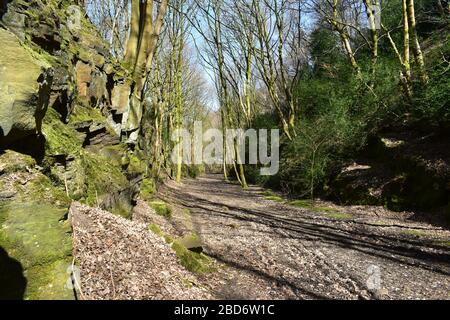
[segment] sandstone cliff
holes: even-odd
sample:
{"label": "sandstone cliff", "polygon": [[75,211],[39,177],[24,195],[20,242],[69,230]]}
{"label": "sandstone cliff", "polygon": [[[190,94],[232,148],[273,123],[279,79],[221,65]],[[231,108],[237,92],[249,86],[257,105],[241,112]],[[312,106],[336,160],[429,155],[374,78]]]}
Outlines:
{"label": "sandstone cliff", "polygon": [[0,267],[0,283],[8,283],[13,267],[19,279],[23,268],[25,277],[0,288],[0,298],[28,298],[32,299],[73,298],[75,293],[65,284],[71,275],[67,271],[72,263],[71,228],[67,221],[70,203],[74,200],[93,206],[98,206],[127,218],[130,214],[146,169],[138,159],[142,156],[137,147],[124,144],[127,138],[122,129],[128,102],[128,93],[121,89],[128,73],[109,55],[109,48],[86,17],[80,15],[80,25],[74,27],[72,19],[77,8],[72,1],[41,0],[25,1],[2,1],[0,3],[0,42],[3,48],[0,57]]}

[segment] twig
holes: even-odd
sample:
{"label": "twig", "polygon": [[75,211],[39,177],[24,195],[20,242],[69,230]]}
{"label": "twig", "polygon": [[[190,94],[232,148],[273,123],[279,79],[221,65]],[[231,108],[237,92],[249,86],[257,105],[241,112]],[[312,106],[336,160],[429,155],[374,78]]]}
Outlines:
{"label": "twig", "polygon": [[112,265],[113,258],[117,248],[113,251],[113,252],[111,256],[110,263],[110,269],[109,267],[110,272],[110,276],[113,288],[113,300],[115,300],[116,296],[116,290],[114,281],[112,271],[111,265]]}

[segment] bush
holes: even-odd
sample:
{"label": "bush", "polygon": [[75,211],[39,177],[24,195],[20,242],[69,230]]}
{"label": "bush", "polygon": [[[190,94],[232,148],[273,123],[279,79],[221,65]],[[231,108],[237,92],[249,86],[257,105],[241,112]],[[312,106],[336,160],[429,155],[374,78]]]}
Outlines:
{"label": "bush", "polygon": [[185,171],[187,176],[194,179],[198,178],[199,176],[205,173],[205,169],[204,165],[188,165],[190,166],[185,166]]}
{"label": "bush", "polygon": [[[259,166],[246,166],[246,173],[250,182],[302,196],[314,197],[314,193],[325,189],[332,172],[343,163],[365,147],[369,136],[381,126],[392,120],[399,118],[404,112],[404,108],[399,107],[398,95],[392,94],[398,90],[398,77],[392,69],[393,60],[387,58],[381,62],[373,80],[369,71],[369,67],[363,68],[362,79],[358,78],[342,68],[341,75],[338,79],[313,72],[300,81],[296,91],[296,97],[300,107],[300,113],[296,123],[296,135],[291,142],[283,137],[280,153],[280,171],[277,175],[264,177],[259,175]],[[265,114],[257,118],[253,124],[254,129],[276,127],[277,117],[273,114]],[[370,79],[375,85],[369,88]]]}

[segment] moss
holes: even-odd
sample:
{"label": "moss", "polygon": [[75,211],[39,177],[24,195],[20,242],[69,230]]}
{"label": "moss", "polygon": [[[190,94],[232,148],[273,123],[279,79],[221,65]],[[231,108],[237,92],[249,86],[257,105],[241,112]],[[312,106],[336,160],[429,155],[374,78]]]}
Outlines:
{"label": "moss", "polygon": [[314,212],[324,212],[328,213],[332,215],[334,214],[338,216],[340,214],[338,210],[335,209],[330,207],[320,206],[316,206],[313,200],[295,200],[291,201],[287,204],[297,207],[307,209]]}
{"label": "moss", "polygon": [[153,199],[156,192],[156,188],[155,184],[153,180],[149,178],[144,178],[141,184],[140,193],[140,198],[146,201],[150,201]]}
{"label": "moss", "polygon": [[149,230],[153,232],[155,234],[161,237],[165,236],[164,235],[164,234],[161,229],[160,229],[158,225],[154,224],[150,224],[149,226]]}
{"label": "moss", "polygon": [[21,43],[21,46],[37,61],[38,61],[41,66],[47,69],[50,68],[58,63],[58,62],[57,58],[51,55],[47,52],[39,47],[34,45],[30,46],[24,43]]}
{"label": "moss", "polygon": [[71,255],[71,240],[69,235],[71,231],[70,225],[64,220],[67,213],[67,209],[57,207],[47,204],[40,204],[32,202],[15,202],[3,205],[0,211],[1,220],[3,220],[2,228],[0,231],[0,246],[7,248],[9,255],[20,261],[25,268],[33,266],[45,264]]}
{"label": "moss", "polygon": [[170,235],[165,233],[160,229],[158,225],[154,224],[150,224],[149,226],[149,230],[158,236],[164,239],[167,244],[171,244],[175,241]]}
{"label": "moss", "polygon": [[79,46],[77,51],[77,55],[79,59],[87,63],[93,62],[92,61],[92,57],[93,53],[85,49],[84,47],[80,46]]}
{"label": "moss", "polygon": [[178,238],[178,242],[188,249],[192,251],[200,253],[203,251],[202,244],[200,238],[197,233],[191,233],[186,235],[179,239]]}
{"label": "moss", "polygon": [[131,219],[133,206],[127,201],[118,200],[111,209],[111,213],[112,213],[115,215],[120,216],[126,219]]}
{"label": "moss", "polygon": [[293,200],[295,201],[291,201],[288,203],[289,205],[301,208],[307,208],[309,209],[313,207],[313,201],[309,200]]}
{"label": "moss", "polygon": [[144,174],[146,170],[146,166],[145,162],[140,159],[135,153],[128,155],[129,160],[129,164],[127,170],[129,173],[136,174]]}
{"label": "moss", "polygon": [[276,194],[272,191],[270,190],[265,190],[261,192],[259,192],[259,193],[264,196],[271,196]]}
{"label": "moss", "polygon": [[88,149],[89,149],[90,154],[98,155],[108,159],[110,165],[114,166],[121,170],[122,170],[129,165],[129,159],[127,153],[127,146],[121,142],[117,144],[109,145],[90,145]]}
{"label": "moss", "polygon": [[110,160],[111,164],[113,164],[119,168],[124,167],[122,166],[127,165],[125,160],[127,151],[125,145],[121,144],[119,144],[115,145],[101,146],[97,151],[98,153],[107,158]]}
{"label": "moss", "polygon": [[264,199],[273,201],[280,202],[280,203],[284,202],[284,199],[276,194],[270,190],[267,190],[260,193],[263,195]]}
{"label": "moss", "polygon": [[60,116],[58,112],[52,108],[49,108],[44,119],[43,124],[43,132],[46,139],[46,155],[65,155],[74,154],[82,148],[82,141],[79,137],[78,132],[73,128],[64,124],[60,119]]}
{"label": "moss", "polygon": [[32,201],[39,197],[40,200],[49,203],[59,206],[64,206],[69,207],[71,200],[62,188],[63,187],[57,187],[53,185],[49,178],[43,175],[38,175],[33,179],[29,181],[25,187],[19,187],[21,192],[21,196],[22,200]]}
{"label": "moss", "polygon": [[435,244],[438,245],[448,247],[450,247],[450,241],[436,241]]}
{"label": "moss", "polygon": [[213,261],[208,257],[202,253],[193,252],[189,250],[178,241],[174,241],[172,244],[172,248],[175,252],[181,264],[188,270],[192,272],[199,273],[207,273],[212,272],[215,270],[212,265]]}
{"label": "moss", "polygon": [[110,159],[101,155],[85,151],[80,154],[80,159],[78,164],[84,172],[84,182],[86,186],[86,195],[85,202],[89,205],[95,205],[101,195],[114,193],[127,187],[129,183],[119,167],[113,163]]}
{"label": "moss", "polygon": [[78,123],[90,121],[94,121],[102,123],[106,123],[105,117],[104,117],[99,109],[89,107],[85,107],[80,105],[75,107],[72,114],[70,120],[74,123]]}
{"label": "moss", "polygon": [[182,276],[181,279],[181,280],[184,286],[189,289],[193,287],[194,285],[194,284],[191,280],[183,278]]}
{"label": "moss", "polygon": [[148,203],[152,209],[153,208],[157,214],[166,218],[171,218],[172,212],[171,208],[164,202],[160,200],[156,201],[152,201],[148,202]]}
{"label": "moss", "polygon": [[25,299],[32,300],[73,300],[75,297],[72,289],[67,286],[67,282],[70,276],[69,268],[72,262],[71,259],[62,259],[46,265],[39,265],[26,270],[25,277],[34,281],[29,281],[25,295]]}
{"label": "moss", "polygon": [[267,196],[263,197],[267,200],[269,200],[279,202],[281,203],[284,202],[284,199],[278,196]]}
{"label": "moss", "polygon": [[18,261],[22,266],[27,283],[25,298],[30,299],[73,299],[73,293],[64,289],[64,285],[67,278],[65,270],[69,265],[72,248],[72,243],[70,235],[71,229],[69,223],[65,219],[68,210],[51,204],[31,202],[23,202],[19,200],[0,204],[0,247],[6,250],[8,256]]}
{"label": "moss", "polygon": [[35,167],[36,161],[30,156],[15,152],[13,151],[7,150],[0,153],[0,173],[9,174],[15,172],[21,171],[25,171],[29,168]]}
{"label": "moss", "polygon": [[407,235],[417,237],[425,237],[427,236],[427,232],[420,230],[408,230],[401,232],[405,235]]}
{"label": "moss", "polygon": [[[180,264],[184,267],[189,271],[197,273],[208,273],[213,272],[216,270],[213,264],[214,264],[213,260],[204,254],[190,251],[183,244],[181,240],[174,240],[170,235],[166,234],[155,224],[151,224],[148,229],[155,234],[165,239],[166,243],[170,244],[172,249],[174,250],[179,260]],[[198,235],[192,234],[191,236],[198,239]]]}

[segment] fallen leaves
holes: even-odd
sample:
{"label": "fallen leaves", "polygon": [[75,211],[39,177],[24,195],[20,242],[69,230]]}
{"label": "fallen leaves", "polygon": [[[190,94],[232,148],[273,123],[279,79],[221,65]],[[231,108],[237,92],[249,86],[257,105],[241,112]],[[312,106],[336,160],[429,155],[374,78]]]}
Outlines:
{"label": "fallen leaves", "polygon": [[84,299],[106,300],[111,299],[142,299],[146,300],[159,299],[171,300],[180,299],[211,299],[210,293],[204,288],[187,284],[197,283],[196,279],[178,263],[175,253],[162,239],[149,231],[147,225],[122,218],[108,212],[74,203],[70,208],[74,235],[74,255],[81,270],[81,286]]}

